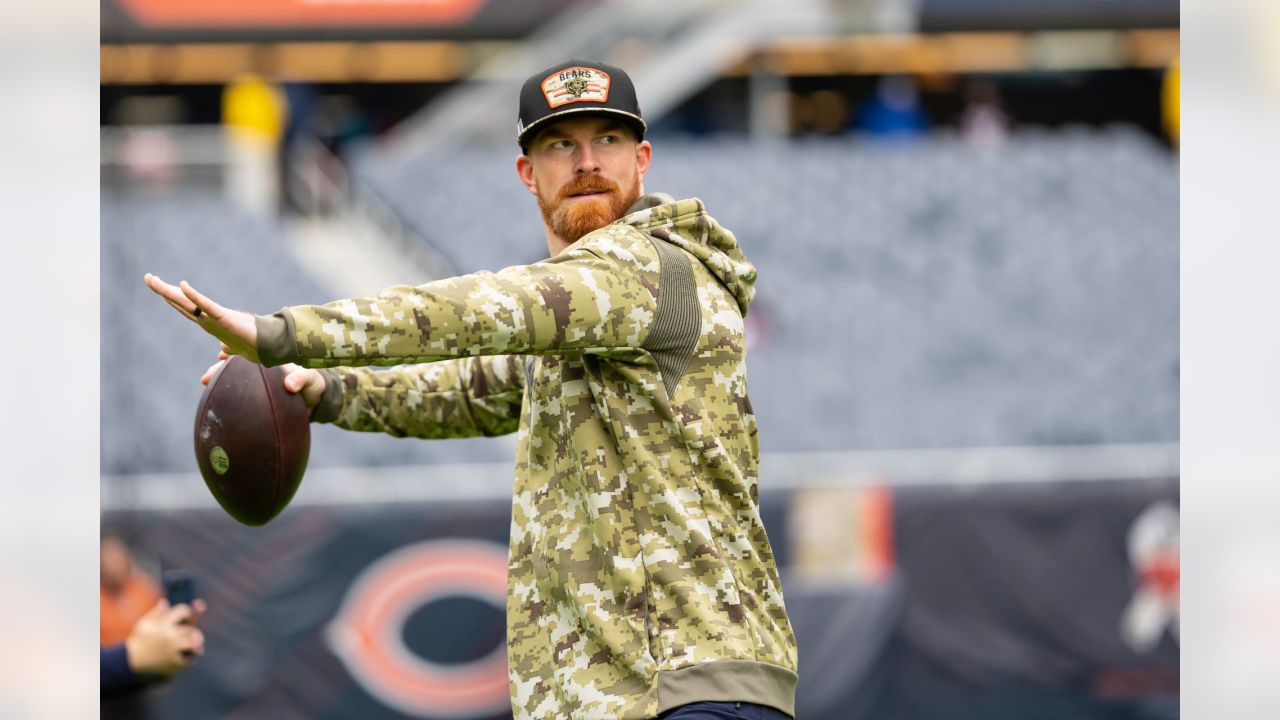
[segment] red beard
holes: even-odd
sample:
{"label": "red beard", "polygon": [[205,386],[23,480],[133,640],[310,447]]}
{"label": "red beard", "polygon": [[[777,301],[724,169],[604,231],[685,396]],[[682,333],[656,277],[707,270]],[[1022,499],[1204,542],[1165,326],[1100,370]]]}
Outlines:
{"label": "red beard", "polygon": [[[625,192],[616,183],[599,176],[579,176],[560,189],[554,199],[554,204],[539,192],[538,202],[544,221],[558,237],[571,244],[587,234],[621,218],[640,196],[638,172]],[[569,200],[570,195],[585,191],[599,191],[603,194],[591,197]]]}

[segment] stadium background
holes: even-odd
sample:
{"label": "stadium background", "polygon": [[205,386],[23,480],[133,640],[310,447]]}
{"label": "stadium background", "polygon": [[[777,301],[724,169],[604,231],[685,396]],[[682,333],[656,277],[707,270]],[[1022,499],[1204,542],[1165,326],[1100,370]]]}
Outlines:
{"label": "stadium background", "polygon": [[[502,651],[501,595],[473,577],[424,584],[362,653],[349,642],[351,600],[379,588],[378,564],[399,556],[427,575],[454,558],[505,546],[512,443],[505,439],[424,443],[314,428],[311,470],[294,507],[264,529],[239,528],[213,506],[190,461],[190,425],[213,348],[141,287],[142,272],[187,279],[221,300],[254,311],[374,292],[387,285],[535,260],[542,246],[533,204],[512,175],[515,86],[528,74],[568,56],[598,57],[628,67],[638,86],[656,152],[648,189],[702,197],[761,269],[760,297],[749,318],[751,383],[765,450],[761,499],[801,646],[801,718],[1177,717],[1178,200],[1176,87],[1168,72],[1178,53],[1177,4],[1152,1],[693,2],[658,13],[636,2],[454,2],[334,4],[107,1],[102,14],[102,454],[104,531],[125,536],[146,568],[189,567],[210,603],[208,653],[198,666],[146,700],[153,717],[502,717],[505,689],[493,662]],[[388,661],[419,680],[409,691],[385,680]]]}

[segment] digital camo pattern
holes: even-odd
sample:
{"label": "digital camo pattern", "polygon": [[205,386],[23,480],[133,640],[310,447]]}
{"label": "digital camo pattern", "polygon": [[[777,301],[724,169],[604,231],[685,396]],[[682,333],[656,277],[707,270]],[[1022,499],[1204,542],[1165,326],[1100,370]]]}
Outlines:
{"label": "digital camo pattern", "polygon": [[[508,650],[513,710],[517,718],[648,718],[667,708],[661,675],[719,660],[756,661],[794,678],[797,652],[774,562],[757,505],[758,437],[746,385],[743,315],[752,297],[755,273],[731,235],[706,215],[701,202],[693,199],[647,207],[583,238],[551,261],[386,291],[376,298],[290,308],[301,361],[311,366],[401,363],[453,358],[379,373],[366,368],[339,370],[345,386],[338,425],[428,438],[495,433],[515,429],[516,393],[522,394],[512,518],[508,611]],[[701,315],[691,356],[670,396],[653,355],[645,345],[661,296],[659,241],[687,251]],[[792,708],[794,684],[788,697],[738,698]]]}
{"label": "digital camo pattern", "polygon": [[521,357],[513,356],[481,356],[410,365],[375,371],[368,367],[325,369],[326,381],[342,383],[344,390],[341,396],[346,399],[333,422],[345,429],[382,432],[399,437],[415,437],[431,439],[504,435],[518,430],[525,389],[525,374]]}

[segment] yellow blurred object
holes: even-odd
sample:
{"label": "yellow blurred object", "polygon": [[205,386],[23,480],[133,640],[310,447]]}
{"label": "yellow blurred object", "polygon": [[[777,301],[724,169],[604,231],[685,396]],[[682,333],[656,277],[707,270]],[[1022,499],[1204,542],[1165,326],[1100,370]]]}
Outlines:
{"label": "yellow blurred object", "polygon": [[287,104],[280,90],[258,75],[247,73],[238,76],[227,85],[222,98],[222,114],[224,124],[227,128],[254,133],[272,141],[278,141],[282,135],[286,118]]}
{"label": "yellow blurred object", "polygon": [[1165,129],[1175,146],[1179,146],[1180,136],[1180,58],[1175,57],[1166,72],[1162,92],[1162,107]]}

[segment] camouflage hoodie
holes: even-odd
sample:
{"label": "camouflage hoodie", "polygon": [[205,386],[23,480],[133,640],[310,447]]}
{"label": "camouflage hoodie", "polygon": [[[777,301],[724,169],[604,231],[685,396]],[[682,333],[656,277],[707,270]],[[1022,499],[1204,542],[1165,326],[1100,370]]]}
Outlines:
{"label": "camouflage hoodie", "polygon": [[519,433],[510,543],[507,641],[512,707],[516,718],[650,718],[672,707],[703,700],[753,701],[794,714],[797,657],[774,560],[757,505],[758,438],[746,386],[744,316],[751,301],[756,273],[731,234],[707,215],[701,200],[650,195],[618,221],[587,235],[553,258],[525,266],[388,289],[377,297],[290,308],[259,318],[259,349],[265,365],[292,361],[313,367],[412,364],[386,371],[357,368],[328,369],[326,394],[313,417],[351,429],[429,438]]}

